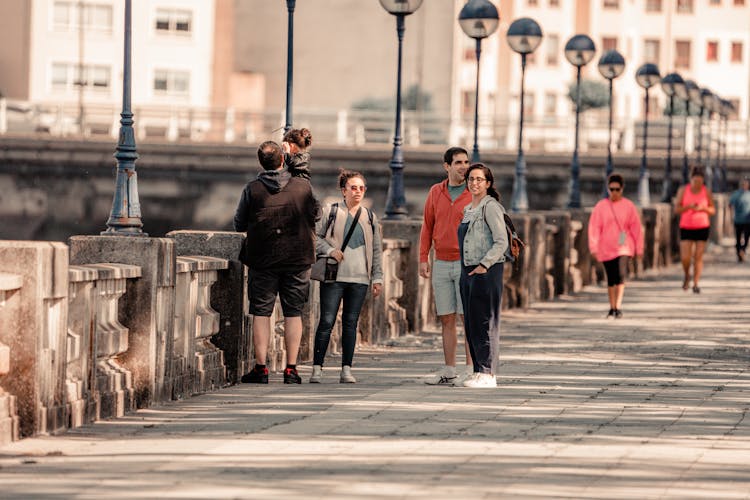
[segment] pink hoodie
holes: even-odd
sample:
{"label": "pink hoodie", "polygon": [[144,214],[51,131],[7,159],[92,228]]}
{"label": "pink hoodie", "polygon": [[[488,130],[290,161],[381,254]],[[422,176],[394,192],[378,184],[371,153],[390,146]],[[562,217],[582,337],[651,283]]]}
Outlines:
{"label": "pink hoodie", "polygon": [[[599,201],[594,208],[589,221],[588,236],[589,249],[601,263],[624,255],[629,256],[643,255],[643,238],[640,219],[636,207],[630,200],[623,198],[614,203],[608,198]],[[619,244],[621,230],[626,233],[625,244]]]}

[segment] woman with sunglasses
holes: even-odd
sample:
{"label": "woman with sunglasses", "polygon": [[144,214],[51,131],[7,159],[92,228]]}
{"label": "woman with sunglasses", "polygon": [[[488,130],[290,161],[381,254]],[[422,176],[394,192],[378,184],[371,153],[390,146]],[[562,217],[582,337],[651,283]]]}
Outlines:
{"label": "woman with sunglasses", "polygon": [[589,250],[594,258],[603,264],[607,278],[607,295],[609,295],[609,311],[606,318],[622,318],[622,298],[625,294],[625,278],[628,274],[629,261],[634,255],[643,256],[643,234],[641,230],[641,219],[634,204],[623,195],[625,182],[620,174],[611,174],[607,180],[607,188],[609,196],[598,202],[594,208],[589,219]]}
{"label": "woman with sunglasses", "polygon": [[642,256],[644,245],[640,218],[634,204],[623,195],[624,179],[620,174],[611,174],[608,178],[608,197],[599,201],[595,206],[590,217],[588,229],[588,239],[589,249],[593,257],[603,264],[607,278],[609,304],[610,308],[606,318],[622,318],[622,304],[629,261],[635,255]]}
{"label": "woman with sunglasses", "polygon": [[459,284],[464,315],[464,328],[473,362],[473,373],[463,383],[463,387],[488,388],[497,386],[495,375],[498,356],[499,335],[503,284],[503,265],[509,244],[504,218],[505,211],[499,201],[499,195],[494,186],[494,178],[489,168],[480,163],[474,163],[465,173],[467,188],[472,196],[471,203],[465,207],[463,219],[458,228],[458,239],[462,265]]}
{"label": "woman with sunglasses", "polygon": [[380,223],[374,213],[361,205],[367,189],[364,176],[359,172],[342,170],[339,176],[339,185],[344,201],[329,205],[325,208],[316,228],[317,237],[316,248],[317,255],[326,255],[335,259],[339,264],[335,283],[320,283],[320,319],[315,335],[313,372],[309,383],[320,383],[322,378],[322,368],[340,305],[343,300],[342,323],[342,368],[340,376],[340,383],[356,383],[351,371],[356,341],[358,321],[370,284],[375,298],[381,293],[383,280],[382,265],[382,239]]}
{"label": "woman with sunglasses", "polygon": [[696,294],[700,293],[699,281],[702,273],[703,265],[703,256],[709,235],[710,225],[710,216],[714,215],[716,211],[711,192],[704,184],[704,170],[698,166],[694,166],[691,170],[690,183],[681,187],[675,197],[675,212],[680,215],[679,227],[680,231],[680,254],[684,275],[682,288],[686,291],[689,289],[691,260],[693,268],[693,284],[692,291]]}

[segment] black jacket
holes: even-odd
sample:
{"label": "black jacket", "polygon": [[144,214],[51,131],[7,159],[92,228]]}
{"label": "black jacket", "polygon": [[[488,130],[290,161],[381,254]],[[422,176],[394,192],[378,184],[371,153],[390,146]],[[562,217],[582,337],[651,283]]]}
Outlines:
{"label": "black jacket", "polygon": [[251,181],[245,186],[234,217],[234,231],[247,233],[247,254],[248,266],[253,269],[286,268],[296,268],[310,266],[315,260],[315,223],[320,217],[320,206],[314,196],[309,181],[296,177],[291,177],[286,169],[261,172],[256,180]]}

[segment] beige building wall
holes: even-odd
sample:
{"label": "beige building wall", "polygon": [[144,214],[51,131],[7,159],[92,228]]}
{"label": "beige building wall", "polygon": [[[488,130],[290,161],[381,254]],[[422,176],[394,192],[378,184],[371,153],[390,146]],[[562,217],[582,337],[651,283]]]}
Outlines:
{"label": "beige building wall", "polygon": [[29,98],[30,88],[30,80],[31,18],[32,0],[1,0],[0,5],[0,93],[6,98],[25,100]]}

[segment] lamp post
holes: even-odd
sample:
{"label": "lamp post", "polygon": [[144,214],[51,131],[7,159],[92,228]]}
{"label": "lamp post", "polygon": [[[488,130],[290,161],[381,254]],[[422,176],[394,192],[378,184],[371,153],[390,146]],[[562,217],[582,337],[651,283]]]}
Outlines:
{"label": "lamp post", "polygon": [[672,134],[673,126],[674,104],[675,96],[684,95],[678,91],[678,87],[684,87],[685,83],[682,77],[677,73],[668,73],[661,81],[661,87],[669,99],[668,135],[667,142],[667,155],[662,190],[662,202],[669,202],[672,194]]}
{"label": "lamp post", "polygon": [[[716,117],[716,156],[715,160],[712,164],[710,159],[711,151],[711,144],[709,144],[709,163],[711,163],[712,175],[712,181],[711,188],[713,192],[721,192],[721,153],[722,131],[722,99],[717,95],[713,93],[710,103],[710,110]],[[710,120],[711,114],[709,114],[709,131],[712,127]]]}
{"label": "lamp post", "polygon": [[649,89],[656,84],[660,82],[661,78],[658,67],[652,63],[645,63],[639,67],[636,73],[636,81],[641,87],[645,89],[645,96],[644,100],[645,104],[643,134],[643,146],[638,183],[638,198],[640,206],[647,206],[650,202],[649,175],[647,161],[648,116],[649,114]]}
{"label": "lamp post", "polygon": [[608,177],[613,172],[612,151],[613,105],[613,80],[623,73],[625,66],[625,62],[624,57],[616,50],[612,49],[605,52],[601,57],[598,63],[598,69],[600,73],[609,83],[609,104],[608,127],[607,157],[603,184],[602,197],[608,197]]}
{"label": "lamp post", "polygon": [[701,110],[701,116],[703,116],[704,109],[707,116],[707,130],[705,146],[706,151],[705,170],[706,186],[713,187],[713,171],[711,163],[711,148],[712,140],[711,121],[712,115],[713,95],[711,91],[706,88],[700,88]]}
{"label": "lamp post", "polygon": [[569,189],[569,195],[568,208],[581,208],[579,179],[580,169],[580,165],[578,153],[579,145],[579,128],[580,98],[581,68],[587,64],[593,57],[595,53],[595,45],[592,39],[586,35],[582,34],[578,34],[569,39],[565,46],[564,51],[566,59],[577,68],[576,85],[575,128],[575,135],[574,150],[571,165],[571,177]]}
{"label": "lamp post", "polygon": [[476,74],[475,101],[474,124],[474,140],[471,159],[472,163],[479,162],[480,158],[478,144],[478,115],[480,72],[481,40],[493,34],[497,28],[499,23],[499,13],[496,7],[488,0],[469,0],[460,11],[458,19],[460,25],[465,34],[475,40],[476,46],[477,69]]}
{"label": "lamp post", "polygon": [[114,156],[117,161],[116,186],[110,216],[107,222],[107,230],[103,231],[102,235],[147,236],[142,230],[141,216],[137,185],[137,178],[135,163],[138,157],[133,126],[133,114],[131,110],[131,23],[132,11],[131,0],[125,0],[124,19],[124,52],[123,75],[123,101],[120,124],[119,139]]}
{"label": "lamp post", "polygon": [[702,165],[702,158],[703,120],[704,110],[701,97],[701,88],[694,84],[694,86],[688,84],[688,90],[691,103],[695,105],[699,109],[698,118],[698,125],[697,129],[695,150],[696,158],[696,165]]}
{"label": "lamp post", "polygon": [[688,120],[690,116],[691,93],[693,92],[693,89],[698,88],[694,81],[690,80],[685,80],[684,85],[676,87],[676,91],[678,96],[685,101],[685,119],[683,123],[683,154],[682,177],[682,182],[685,186],[689,181],[689,165],[687,149],[687,140]]}
{"label": "lamp post", "polygon": [[286,92],[286,99],[285,122],[284,133],[288,132],[292,127],[293,69],[293,17],[296,4],[296,0],[286,0],[288,15],[287,50],[287,74],[286,81],[287,85]]}
{"label": "lamp post", "polygon": [[405,27],[405,17],[416,11],[422,5],[422,0],[379,0],[382,7],[389,13],[396,16],[397,23],[398,53],[396,107],[395,126],[392,157],[390,163],[391,175],[389,184],[385,214],[385,219],[405,219],[407,214],[403,178],[403,170],[404,166],[402,149],[401,122],[401,85],[402,63],[402,50]]}
{"label": "lamp post", "polygon": [[516,161],[511,208],[512,212],[523,212],[528,210],[528,204],[526,174],[526,164],[523,151],[524,98],[525,82],[525,73],[527,58],[527,54],[532,53],[539,45],[543,36],[542,30],[537,22],[529,18],[521,18],[514,21],[509,27],[506,38],[508,43],[513,50],[521,55],[521,77],[520,96],[518,152]]}
{"label": "lamp post", "polygon": [[724,138],[722,144],[722,159],[721,163],[722,179],[722,191],[727,192],[727,176],[726,172],[727,168],[727,147],[729,131],[728,123],[729,117],[733,110],[733,106],[729,100],[722,99],[722,116],[724,124]]}

